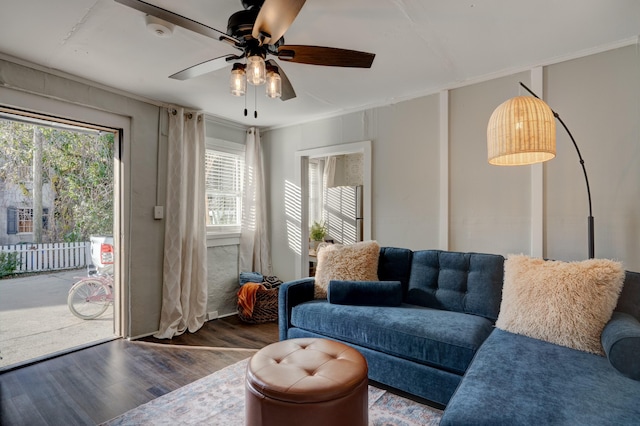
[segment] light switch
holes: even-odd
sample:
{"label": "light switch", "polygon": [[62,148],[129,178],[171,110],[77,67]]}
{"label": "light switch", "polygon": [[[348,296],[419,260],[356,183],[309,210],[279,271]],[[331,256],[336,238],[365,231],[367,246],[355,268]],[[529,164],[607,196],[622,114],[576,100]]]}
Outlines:
{"label": "light switch", "polygon": [[163,210],[163,206],[154,206],[154,219],[158,220],[163,219],[164,214]]}

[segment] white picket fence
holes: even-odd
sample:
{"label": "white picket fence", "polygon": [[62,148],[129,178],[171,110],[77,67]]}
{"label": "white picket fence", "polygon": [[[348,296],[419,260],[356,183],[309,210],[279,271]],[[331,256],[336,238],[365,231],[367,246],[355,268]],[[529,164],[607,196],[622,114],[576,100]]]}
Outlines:
{"label": "white picket fence", "polygon": [[18,253],[19,265],[15,272],[19,273],[41,271],[71,269],[85,267],[90,259],[90,242],[75,242],[73,243],[24,244],[14,245],[0,246],[0,251],[11,253]]}

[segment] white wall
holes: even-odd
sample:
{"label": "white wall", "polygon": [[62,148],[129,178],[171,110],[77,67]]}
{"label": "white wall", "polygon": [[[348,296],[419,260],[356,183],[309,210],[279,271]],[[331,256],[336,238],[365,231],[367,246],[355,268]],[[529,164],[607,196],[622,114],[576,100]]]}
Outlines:
{"label": "white wall", "polygon": [[521,73],[516,75],[468,86],[450,91],[449,134],[450,160],[449,164],[450,208],[449,250],[497,253],[514,253],[527,252],[530,245],[529,225],[530,221],[530,176],[529,167],[498,167],[489,165],[487,158],[486,130],[489,119],[494,109],[504,101],[519,94],[519,80],[528,85],[529,73]]}
{"label": "white wall", "polygon": [[[373,144],[373,192],[372,237],[382,245],[418,249],[441,248],[440,223],[447,225],[448,249],[497,253],[531,253],[533,224],[537,217],[531,204],[536,178],[531,166],[515,167],[488,166],[486,150],[486,127],[492,111],[505,100],[523,94],[517,81],[530,84],[531,72],[517,74],[449,90],[447,107],[441,113],[439,95],[434,95],[319,121],[271,130],[262,134],[268,175],[274,273],[284,279],[294,279],[296,257],[287,240],[285,189],[295,178],[295,151],[370,139]],[[640,56],[637,45],[622,48],[545,67],[543,75],[546,101],[563,117],[574,134],[587,164],[594,202],[596,257],[620,259],[628,270],[640,271],[640,91]],[[575,151],[559,125],[557,157],[544,165],[542,229],[543,256],[563,260],[587,259],[587,210],[584,180]],[[446,183],[440,180],[440,131],[444,133],[447,162],[444,166]],[[445,115],[446,130],[439,127],[440,114]],[[447,217],[440,218],[441,208]]]}
{"label": "white wall", "polygon": [[[639,46],[631,46],[547,67],[545,71],[545,95],[549,104],[565,122],[575,138],[584,159],[591,189],[595,230],[595,256],[622,260],[630,270],[640,271],[640,55]],[[557,157],[546,166],[546,254],[551,258],[581,259],[585,254],[588,207],[586,185],[576,152],[565,131],[558,129]]]}
{"label": "white wall", "polygon": [[207,277],[208,287],[207,312],[217,312],[219,316],[225,316],[231,314],[235,314],[237,310],[237,293],[239,286],[238,266],[239,262],[239,245],[235,243],[222,245],[209,246],[207,250]]}

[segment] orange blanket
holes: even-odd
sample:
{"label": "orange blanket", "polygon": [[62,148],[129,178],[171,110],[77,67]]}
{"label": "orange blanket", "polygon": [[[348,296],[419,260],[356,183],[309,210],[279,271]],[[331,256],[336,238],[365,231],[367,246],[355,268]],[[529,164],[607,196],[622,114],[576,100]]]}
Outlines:
{"label": "orange blanket", "polygon": [[242,310],[242,314],[246,317],[250,317],[252,316],[258,290],[265,287],[260,283],[248,282],[242,286],[238,292],[238,304],[240,309]]}

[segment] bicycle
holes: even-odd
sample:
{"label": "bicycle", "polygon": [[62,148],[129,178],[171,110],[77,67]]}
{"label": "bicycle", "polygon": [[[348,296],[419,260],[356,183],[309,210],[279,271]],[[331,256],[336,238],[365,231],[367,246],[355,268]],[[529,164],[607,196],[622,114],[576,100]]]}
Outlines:
{"label": "bicycle", "polygon": [[84,320],[94,319],[102,315],[113,302],[114,297],[113,292],[113,276],[110,274],[95,274],[95,275],[83,278],[74,284],[69,291],[68,300],[67,300],[69,309],[75,316]]}

